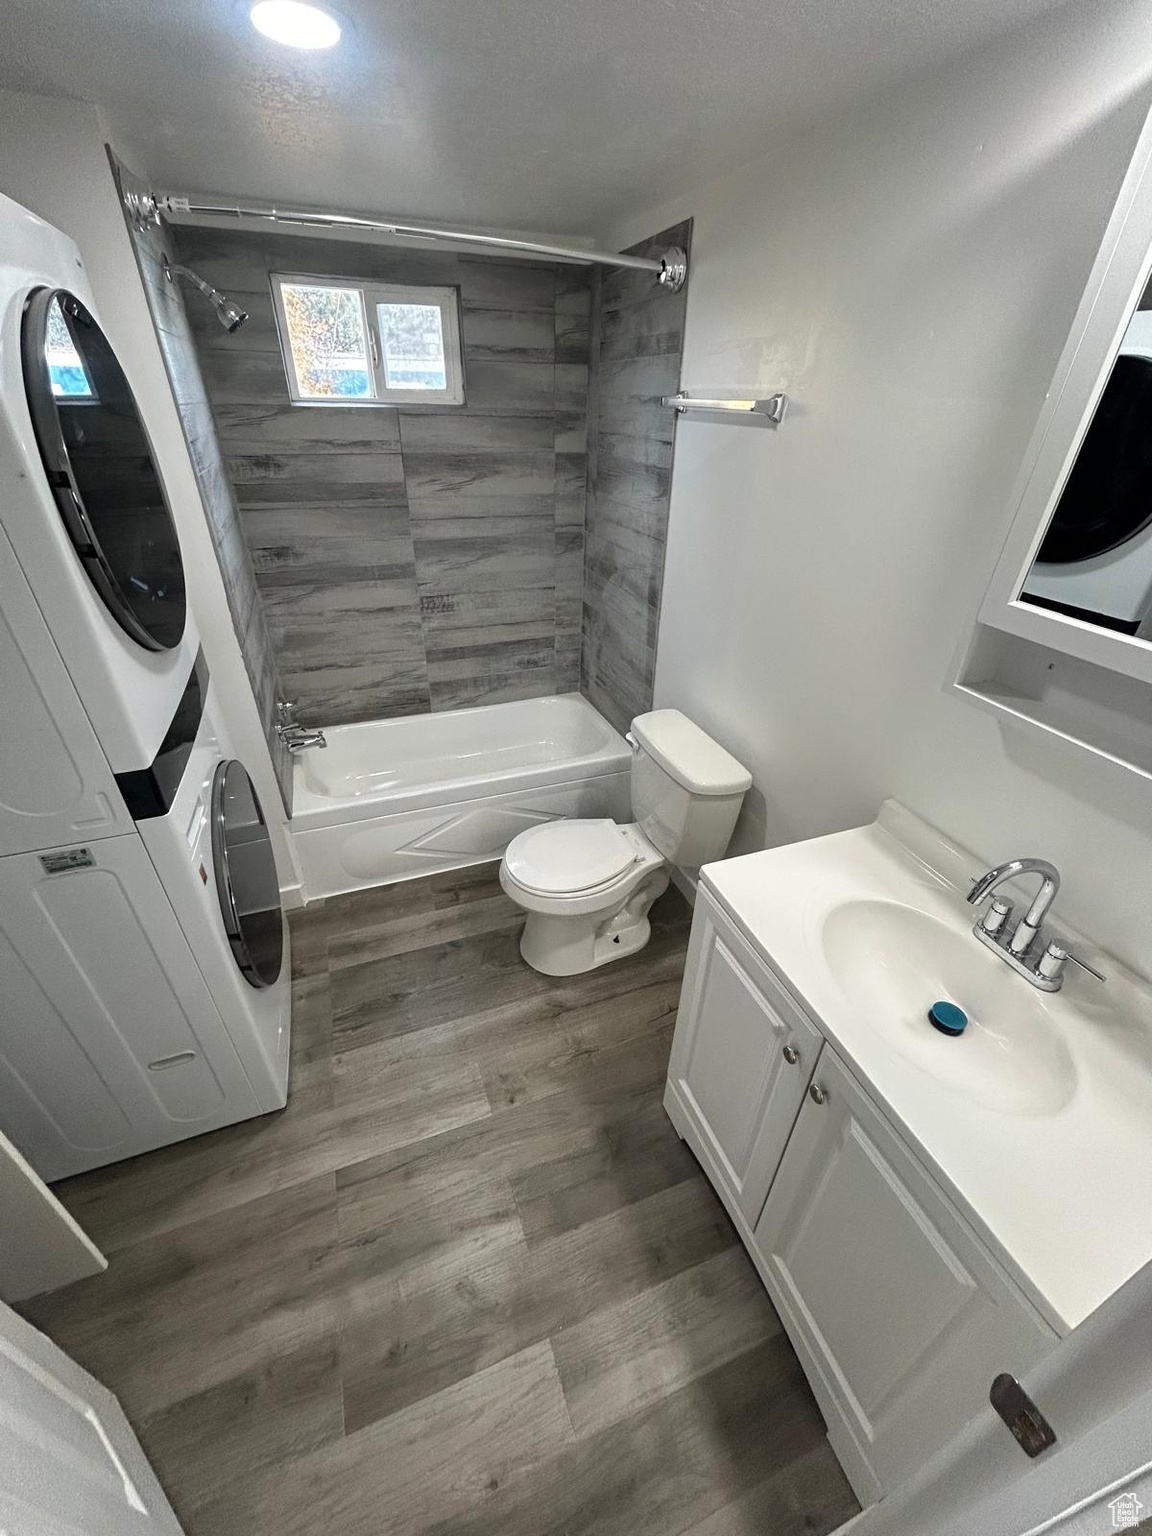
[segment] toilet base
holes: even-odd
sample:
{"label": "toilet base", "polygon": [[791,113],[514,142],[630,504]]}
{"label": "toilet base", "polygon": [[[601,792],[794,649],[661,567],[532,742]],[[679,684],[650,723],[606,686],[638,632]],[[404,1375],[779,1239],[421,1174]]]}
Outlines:
{"label": "toilet base", "polygon": [[668,887],[670,876],[666,866],[649,875],[616,911],[610,914],[594,913],[587,916],[556,916],[530,911],[519,943],[522,957],[532,968],[545,975],[566,976],[584,973],[639,951],[648,943],[651,931],[648,913],[652,904]]}

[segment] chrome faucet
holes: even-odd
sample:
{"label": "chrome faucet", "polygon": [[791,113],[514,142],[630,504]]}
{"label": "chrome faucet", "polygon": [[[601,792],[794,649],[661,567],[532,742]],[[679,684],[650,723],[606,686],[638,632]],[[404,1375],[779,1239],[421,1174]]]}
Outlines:
{"label": "chrome faucet", "polygon": [[313,747],[325,748],[327,744],[323,730],[306,728],[294,719],[297,706],[294,702],[279,700],[276,705],[277,722],[276,727],[277,734],[288,751],[294,754]]}
{"label": "chrome faucet", "polygon": [[1045,943],[1041,929],[1060,887],[1060,875],[1055,866],[1041,858],[1013,859],[991,869],[974,881],[967,897],[969,904],[977,905],[1003,882],[1024,874],[1037,874],[1042,879],[1037,893],[1024,916],[1011,927],[1012,904],[995,897],[973,926],[974,935],[1033,985],[1044,991],[1055,992],[1062,986],[1066,964],[1070,961],[1103,982],[1105,976],[1054,941]]}

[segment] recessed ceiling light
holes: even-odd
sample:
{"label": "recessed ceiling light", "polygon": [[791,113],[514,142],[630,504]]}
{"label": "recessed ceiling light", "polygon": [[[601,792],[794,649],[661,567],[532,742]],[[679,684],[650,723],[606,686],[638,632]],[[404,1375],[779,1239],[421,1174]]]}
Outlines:
{"label": "recessed ceiling light", "polygon": [[341,28],[336,19],[328,12],[303,0],[259,0],[250,10],[250,19],[259,32],[279,43],[299,49],[325,49],[333,46],[340,40]]}

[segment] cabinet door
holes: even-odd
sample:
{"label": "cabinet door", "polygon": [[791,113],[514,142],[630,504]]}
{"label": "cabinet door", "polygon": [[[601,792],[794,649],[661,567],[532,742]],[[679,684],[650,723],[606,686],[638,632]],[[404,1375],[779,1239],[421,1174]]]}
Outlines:
{"label": "cabinet door", "polygon": [[82,1531],[87,1536],[182,1536],[182,1530],[117,1400],[42,1334],[6,1307],[0,1307],[0,1396],[5,1408],[0,1420],[0,1530],[15,1536],[61,1536]]}
{"label": "cabinet door", "polygon": [[673,1119],[701,1158],[725,1202],[751,1227],[758,1217],[797,1114],[822,1043],[817,1030],[786,994],[723,911],[702,890],[697,901],[681,1003],[670,1060],[668,1106]]}
{"label": "cabinet door", "polygon": [[753,1238],[763,1272],[829,1424],[830,1438],[862,1501],[868,1502],[901,1481],[986,1404],[990,1383],[1001,1370],[1022,1375],[1055,1341],[1055,1336],[1008,1279],[829,1047],[825,1049]]}

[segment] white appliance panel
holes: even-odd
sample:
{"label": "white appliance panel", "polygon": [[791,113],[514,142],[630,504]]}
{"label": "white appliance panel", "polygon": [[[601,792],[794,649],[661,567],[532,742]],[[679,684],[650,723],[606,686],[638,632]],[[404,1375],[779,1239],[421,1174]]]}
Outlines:
{"label": "white appliance panel", "polygon": [[0,855],[59,845],[75,839],[96,839],[129,832],[134,828],[106,761],[8,541],[0,529],[0,717],[9,724],[0,734]]}
{"label": "white appliance panel", "polygon": [[[254,1115],[260,1108],[141,840],[132,834],[95,842],[89,848],[18,854],[0,859],[0,990],[5,1024],[0,1036],[0,1123],[37,1172],[49,1181]],[[75,867],[49,872],[70,861]]]}

